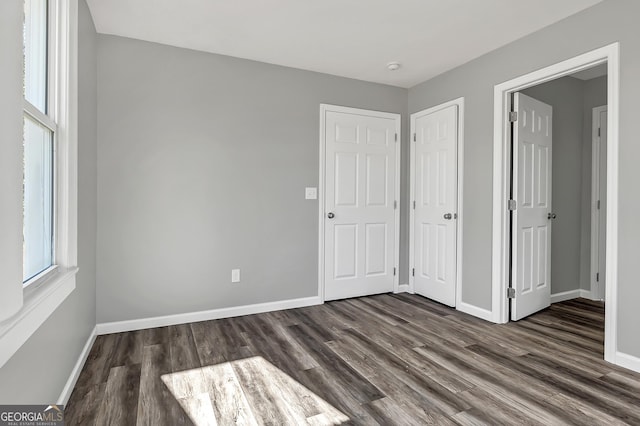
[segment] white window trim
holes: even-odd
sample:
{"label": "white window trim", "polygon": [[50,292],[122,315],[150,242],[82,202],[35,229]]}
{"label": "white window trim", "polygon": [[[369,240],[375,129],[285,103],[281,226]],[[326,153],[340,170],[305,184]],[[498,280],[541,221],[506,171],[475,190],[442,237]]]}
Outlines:
{"label": "white window trim", "polygon": [[24,290],[24,301],[22,307],[15,315],[0,323],[0,368],[4,365],[29,338],[63,302],[76,287],[77,261],[77,183],[78,166],[77,153],[78,103],[77,74],[77,45],[78,5],[77,0],[50,0],[52,4],[52,13],[55,17],[56,25],[50,36],[55,44],[53,59],[49,63],[53,74],[50,80],[51,90],[55,90],[53,112],[57,126],[56,139],[56,196],[55,217],[56,223],[55,256],[55,266],[36,277]]}

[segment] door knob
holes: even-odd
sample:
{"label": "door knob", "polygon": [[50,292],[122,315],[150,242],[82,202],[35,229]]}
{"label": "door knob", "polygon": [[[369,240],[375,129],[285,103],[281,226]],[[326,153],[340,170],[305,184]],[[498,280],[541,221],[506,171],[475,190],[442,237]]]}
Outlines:
{"label": "door knob", "polygon": [[555,213],[548,213],[548,220],[555,219],[557,218],[555,217],[557,217]]}
{"label": "door knob", "polygon": [[444,219],[449,220],[453,219],[451,218],[453,217],[451,213],[448,213],[444,214]]}
{"label": "door knob", "polygon": [[329,212],[327,215],[327,216],[329,219],[333,219],[335,216],[336,215],[332,212]]}

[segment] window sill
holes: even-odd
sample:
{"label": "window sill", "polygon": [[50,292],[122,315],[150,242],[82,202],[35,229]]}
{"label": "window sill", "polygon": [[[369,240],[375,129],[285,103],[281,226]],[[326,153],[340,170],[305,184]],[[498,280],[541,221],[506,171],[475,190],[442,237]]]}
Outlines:
{"label": "window sill", "polygon": [[71,268],[58,268],[24,289],[24,302],[22,307],[14,316],[0,323],[0,368],[4,365],[61,304],[75,288],[76,282],[77,267]]}
{"label": "window sill", "polygon": [[56,274],[58,269],[58,265],[53,265],[31,278],[23,284],[23,289],[24,299],[28,299],[30,294],[46,282],[47,282]]}

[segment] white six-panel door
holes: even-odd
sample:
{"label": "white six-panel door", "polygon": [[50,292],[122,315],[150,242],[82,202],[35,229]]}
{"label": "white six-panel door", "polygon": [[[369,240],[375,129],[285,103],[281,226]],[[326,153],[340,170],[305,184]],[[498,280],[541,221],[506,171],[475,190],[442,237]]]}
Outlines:
{"label": "white six-panel door", "polygon": [[412,145],[412,185],[413,201],[411,206],[414,210],[412,229],[413,266],[412,270],[414,289],[416,293],[450,306],[456,306],[457,206],[458,198],[457,187],[458,105],[452,105],[434,112],[415,113],[412,117],[413,136]]}
{"label": "white six-panel door", "polygon": [[515,290],[515,296],[511,305],[511,320],[519,320],[550,305],[551,250],[552,196],[552,107],[520,93],[514,93],[514,109],[518,115],[513,127],[513,189],[516,208],[512,214],[512,286]]}
{"label": "white six-panel door", "polygon": [[325,160],[324,205],[323,217],[324,225],[324,300],[332,300],[394,291],[394,275],[397,271],[396,259],[396,143],[399,133],[400,115],[339,108],[339,111],[325,110],[324,115]]}

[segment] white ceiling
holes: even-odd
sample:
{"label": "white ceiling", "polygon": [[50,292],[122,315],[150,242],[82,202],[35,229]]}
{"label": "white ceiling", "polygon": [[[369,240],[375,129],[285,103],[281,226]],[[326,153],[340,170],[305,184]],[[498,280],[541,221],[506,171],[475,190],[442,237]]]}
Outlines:
{"label": "white ceiling", "polygon": [[[331,0],[87,0],[99,33],[122,36],[237,57],[408,88],[602,1],[596,0]],[[403,65],[399,70],[391,72],[385,66],[390,61],[398,61]]]}

